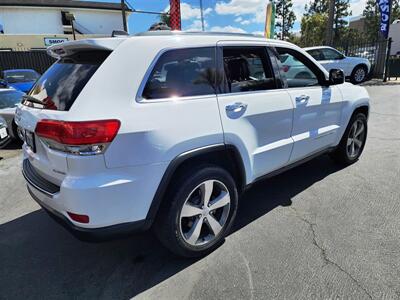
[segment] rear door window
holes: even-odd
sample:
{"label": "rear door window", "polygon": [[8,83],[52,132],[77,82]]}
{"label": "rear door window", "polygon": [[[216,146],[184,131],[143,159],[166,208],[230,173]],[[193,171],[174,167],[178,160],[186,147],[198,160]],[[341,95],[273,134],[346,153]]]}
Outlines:
{"label": "rear door window", "polygon": [[327,48],[323,48],[325,49],[322,49],[323,55],[325,60],[335,60],[342,59],[343,57],[343,55],[335,50]]}
{"label": "rear door window", "polygon": [[277,86],[268,59],[265,47],[223,47],[223,60],[225,75],[227,81],[228,91],[229,93],[254,91],[275,89]]}
{"label": "rear door window", "polygon": [[215,47],[205,47],[203,48],[194,48],[170,50],[161,55],[150,74],[143,91],[142,98],[150,100],[155,99],[196,96],[215,94],[215,72],[216,68],[215,63]]}
{"label": "rear door window", "polygon": [[315,60],[320,61],[325,59],[325,58],[321,50],[322,49],[312,49],[307,51]]}
{"label": "rear door window", "polygon": [[90,79],[111,52],[108,51],[90,51],[78,53],[74,55],[61,59],[52,65],[39,79],[29,93],[24,99],[23,104],[32,107],[55,110],[65,111],[69,110],[80,93]]}

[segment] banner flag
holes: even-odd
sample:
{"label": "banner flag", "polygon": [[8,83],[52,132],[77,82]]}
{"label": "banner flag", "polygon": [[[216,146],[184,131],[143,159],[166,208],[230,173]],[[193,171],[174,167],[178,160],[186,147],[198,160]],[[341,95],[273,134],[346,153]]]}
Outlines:
{"label": "banner flag", "polygon": [[270,1],[267,6],[266,11],[265,31],[265,36],[266,38],[270,39],[274,38],[275,24],[275,5],[273,1]]}
{"label": "banner flag", "polygon": [[171,30],[181,30],[181,17],[180,4],[180,0],[170,0],[170,24]]}
{"label": "banner flag", "polygon": [[387,39],[388,37],[390,22],[391,2],[391,0],[376,0],[378,7],[379,5],[379,10],[381,14],[380,21],[380,31],[385,38]]}

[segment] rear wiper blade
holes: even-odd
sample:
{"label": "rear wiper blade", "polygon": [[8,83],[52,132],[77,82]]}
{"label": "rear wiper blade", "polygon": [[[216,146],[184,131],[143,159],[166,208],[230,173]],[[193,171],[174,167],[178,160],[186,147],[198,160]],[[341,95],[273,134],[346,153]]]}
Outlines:
{"label": "rear wiper blade", "polygon": [[23,99],[33,103],[44,105],[46,104],[43,101],[39,100],[36,98],[28,95],[24,95],[23,98]]}

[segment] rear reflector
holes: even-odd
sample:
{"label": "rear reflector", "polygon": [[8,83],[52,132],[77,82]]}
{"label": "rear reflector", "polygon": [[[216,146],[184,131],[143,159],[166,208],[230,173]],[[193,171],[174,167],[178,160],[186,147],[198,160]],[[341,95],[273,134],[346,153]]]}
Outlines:
{"label": "rear reflector", "polygon": [[88,145],[110,143],[115,137],[120,127],[120,120],[104,120],[92,121],[74,122],[51,120],[46,120],[46,119],[38,122],[36,126],[35,133],[40,137],[52,140],[64,145]]}
{"label": "rear reflector", "polygon": [[76,213],[67,212],[68,216],[74,221],[81,223],[89,223],[89,216],[85,215],[75,214]]}

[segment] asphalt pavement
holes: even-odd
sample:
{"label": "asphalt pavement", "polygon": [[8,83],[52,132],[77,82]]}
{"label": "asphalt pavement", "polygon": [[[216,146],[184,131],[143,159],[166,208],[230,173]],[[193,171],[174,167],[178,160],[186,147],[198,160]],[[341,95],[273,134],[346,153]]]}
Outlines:
{"label": "asphalt pavement", "polygon": [[207,257],[200,259],[181,259],[166,251],[150,232],[139,234],[123,240],[93,244],[78,241],[46,215],[28,195],[21,173],[21,151],[17,149],[0,150],[0,299],[128,299],[136,296],[140,299],[319,299],[341,298],[364,299],[400,299],[400,85],[367,87],[372,99],[367,143],[361,159],[352,166],[342,168],[334,164],[328,156],[323,156],[273,178],[257,183],[240,199],[238,216],[233,230],[221,247]]}

